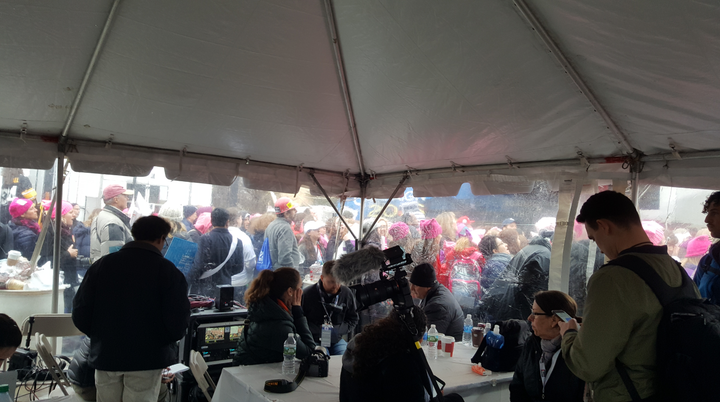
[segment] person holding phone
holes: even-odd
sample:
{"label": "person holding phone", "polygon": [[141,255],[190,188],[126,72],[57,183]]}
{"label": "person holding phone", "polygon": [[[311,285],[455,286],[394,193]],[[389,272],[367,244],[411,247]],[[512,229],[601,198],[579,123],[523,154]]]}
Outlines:
{"label": "person holding phone", "polygon": [[559,291],[542,291],[535,294],[531,313],[528,318],[534,331],[534,336],[529,337],[524,346],[523,351],[518,361],[512,381],[509,388],[511,402],[518,402],[548,400],[556,402],[583,402],[585,383],[569,370],[562,356],[560,329],[561,316],[576,318],[577,306],[576,302],[567,294]]}

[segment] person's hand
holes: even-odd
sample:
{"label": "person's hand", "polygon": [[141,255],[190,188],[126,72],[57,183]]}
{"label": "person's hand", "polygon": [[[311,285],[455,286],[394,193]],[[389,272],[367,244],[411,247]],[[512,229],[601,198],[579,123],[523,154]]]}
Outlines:
{"label": "person's hand", "polygon": [[578,330],[578,324],[577,322],[574,318],[567,322],[560,321],[558,324],[560,331],[561,337],[563,337],[565,333],[569,330]]}
{"label": "person's hand", "polygon": [[74,248],[74,245],[71,245],[67,250],[71,256],[71,257],[76,258],[77,258],[78,254],[78,250]]}
{"label": "person's hand", "polygon": [[161,381],[161,383],[166,384],[172,382],[175,377],[175,374],[171,373],[169,373],[169,368],[165,368],[163,371]]}
{"label": "person's hand", "polygon": [[302,302],[302,295],[303,293],[302,288],[298,288],[295,293],[293,302],[293,306],[301,306]]}

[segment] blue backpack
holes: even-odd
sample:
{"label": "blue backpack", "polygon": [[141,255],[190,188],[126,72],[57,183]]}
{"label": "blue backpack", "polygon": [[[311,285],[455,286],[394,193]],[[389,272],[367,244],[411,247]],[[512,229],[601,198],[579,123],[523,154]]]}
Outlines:
{"label": "blue backpack", "polygon": [[268,238],[265,238],[259,254],[257,260],[256,269],[256,273],[260,273],[263,270],[268,270],[268,269],[272,270],[273,265],[271,259],[269,247],[269,242]]}

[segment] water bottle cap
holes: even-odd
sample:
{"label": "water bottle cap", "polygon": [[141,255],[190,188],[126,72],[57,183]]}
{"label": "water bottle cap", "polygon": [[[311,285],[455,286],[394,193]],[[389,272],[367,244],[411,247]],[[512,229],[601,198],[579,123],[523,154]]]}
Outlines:
{"label": "water bottle cap", "polygon": [[495,325],[493,329],[493,333],[494,331],[497,335],[498,334],[500,333],[500,329],[499,325]]}
{"label": "water bottle cap", "polygon": [[0,385],[0,393],[8,393],[9,391],[9,385],[7,384],[2,384],[4,385]]}
{"label": "water bottle cap", "polygon": [[288,333],[288,337],[294,337],[294,333],[293,332],[289,332],[291,333]]}
{"label": "water bottle cap", "polygon": [[436,327],[436,325],[435,324],[431,324],[431,329],[435,329]]}
{"label": "water bottle cap", "polygon": [[471,314],[467,314],[467,317],[465,318],[471,319],[472,317],[472,315]]}

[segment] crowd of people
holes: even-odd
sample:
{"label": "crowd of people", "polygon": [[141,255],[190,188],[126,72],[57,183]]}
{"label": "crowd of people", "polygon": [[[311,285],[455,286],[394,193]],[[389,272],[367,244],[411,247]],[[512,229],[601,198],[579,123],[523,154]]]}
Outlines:
{"label": "crowd of people", "polygon": [[[611,262],[628,253],[645,260],[671,287],[681,286],[683,276],[694,278],[693,293],[717,303],[720,293],[720,248],[711,245],[711,238],[720,238],[720,192],[713,193],[705,203],[707,229],[680,228],[669,231],[655,222],[641,220],[633,204],[624,195],[608,191],[591,196],[578,214],[572,247],[569,294],[547,290],[555,220],[543,218],[524,233],[510,217],[497,227],[482,227],[468,217],[445,211],[434,218],[421,219],[408,212],[391,221],[381,218],[374,227],[367,223],[359,239],[359,224],[351,212],[324,221],[309,207],[300,213],[291,198],[278,198],[272,212],[254,214],[234,209],[163,204],[156,216],[139,218],[132,226],[126,213],[130,192],[120,185],[110,185],[103,190],[104,209],[93,211],[84,222],[77,221],[79,206],[63,202],[61,211],[45,217],[50,204],[18,197],[9,206],[12,249],[31,259],[41,226],[59,215],[62,222],[60,267],[69,286],[65,293],[66,307],[79,327],[91,340],[84,352],[89,363],[96,371],[97,392],[122,392],[123,375],[157,395],[162,369],[172,363],[174,351],[169,346],[182,337],[189,315],[188,292],[213,297],[217,286],[234,285],[248,308],[248,321],[239,342],[234,364],[257,364],[282,361],[282,348],[288,333],[297,334],[297,357],[305,358],[320,344],[336,355],[343,355],[344,379],[347,389],[362,388],[376,366],[407,361],[409,350],[379,347],[356,333],[380,333],[399,324],[386,302],[358,313],[353,292],[336,278],[337,268],[358,249],[384,250],[399,245],[414,261],[406,267],[418,323],[461,340],[465,314],[472,314],[475,322],[493,322],[511,319],[530,320],[534,334],[525,344],[511,387],[511,401],[551,400],[581,401],[590,388],[598,400],[620,400],[630,393],[614,368],[616,360],[626,367],[637,395],[652,399],[659,389],[652,371],[655,364],[654,338],[662,308],[656,300],[642,292],[643,282],[630,271]],[[192,268],[182,274],[163,258],[176,238],[198,244]],[[161,336],[148,344],[142,358],[127,364],[121,356],[137,343],[128,329],[140,323]],[[40,253],[41,261],[51,261],[54,230],[50,230]],[[377,281],[383,274],[375,270],[358,279],[359,284]],[[553,313],[556,309],[564,311],[574,319],[567,323]],[[309,283],[316,268],[321,275],[316,283]],[[399,360],[387,360],[383,354],[395,355]],[[130,300],[121,306],[114,299]],[[611,265],[598,271],[608,259]]]}

